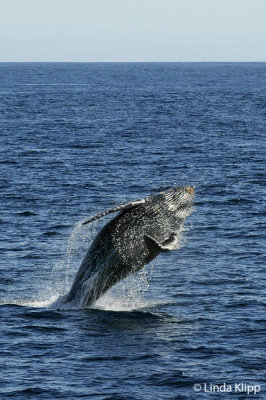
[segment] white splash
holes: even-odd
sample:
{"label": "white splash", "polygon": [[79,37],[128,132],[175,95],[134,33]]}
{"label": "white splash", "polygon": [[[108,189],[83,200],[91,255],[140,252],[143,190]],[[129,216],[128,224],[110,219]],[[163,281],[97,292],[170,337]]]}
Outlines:
{"label": "white splash", "polygon": [[148,299],[144,296],[148,293],[150,277],[153,270],[153,262],[149,267],[145,267],[137,273],[131,275],[118,283],[104,294],[101,298],[99,298],[91,308],[95,308],[104,310],[117,311],[131,311],[151,307],[153,304],[150,299]]}

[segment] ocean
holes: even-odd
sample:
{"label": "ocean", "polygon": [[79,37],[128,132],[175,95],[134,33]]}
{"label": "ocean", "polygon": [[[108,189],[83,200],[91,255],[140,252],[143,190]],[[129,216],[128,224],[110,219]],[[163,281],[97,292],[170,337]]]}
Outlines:
{"label": "ocean", "polygon": [[[0,293],[0,399],[19,399],[172,400],[250,398],[263,399],[265,395],[265,204],[265,120],[266,77],[265,63],[0,63]],[[81,222],[89,216],[126,202],[154,195],[165,188],[180,185],[195,185],[195,203],[193,213],[187,218],[180,250],[162,254],[138,273],[117,284],[90,308],[84,310],[54,306],[56,299],[68,291],[87,248],[99,230],[113,216],[82,226]]]}

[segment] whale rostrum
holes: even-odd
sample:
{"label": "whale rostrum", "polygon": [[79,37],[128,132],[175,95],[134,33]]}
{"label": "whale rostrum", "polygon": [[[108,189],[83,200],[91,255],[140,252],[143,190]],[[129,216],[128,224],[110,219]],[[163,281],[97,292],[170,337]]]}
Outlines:
{"label": "whale rostrum", "polygon": [[190,186],[171,188],[151,197],[127,203],[111,208],[84,221],[84,225],[112,213],[119,213],[105,225],[96,236],[88,250],[81,264],[69,293],[66,297],[66,302],[73,302],[81,308],[86,308],[92,304],[117,282],[142,268],[156,257],[159,253],[176,249],[180,246],[180,238],[185,218],[192,212],[194,197],[194,188]]}

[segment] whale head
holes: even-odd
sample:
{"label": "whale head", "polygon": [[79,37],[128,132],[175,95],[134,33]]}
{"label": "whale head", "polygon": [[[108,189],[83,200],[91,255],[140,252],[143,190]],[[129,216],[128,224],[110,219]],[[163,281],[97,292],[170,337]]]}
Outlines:
{"label": "whale head", "polygon": [[155,196],[146,199],[146,207],[152,209],[162,215],[170,215],[174,218],[185,219],[190,213],[191,215],[194,199],[194,188],[191,186],[187,186],[183,187],[174,187],[162,192]]}

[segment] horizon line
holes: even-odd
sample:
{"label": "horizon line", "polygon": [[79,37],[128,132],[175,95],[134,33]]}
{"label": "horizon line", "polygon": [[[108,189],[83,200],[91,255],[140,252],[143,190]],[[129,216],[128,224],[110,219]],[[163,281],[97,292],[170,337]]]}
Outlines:
{"label": "horizon line", "polygon": [[227,60],[223,61],[210,60],[206,61],[201,61],[197,60],[199,61],[0,61],[0,64],[9,63],[266,63],[266,60],[264,61],[249,60],[249,61],[242,60],[234,61]]}

